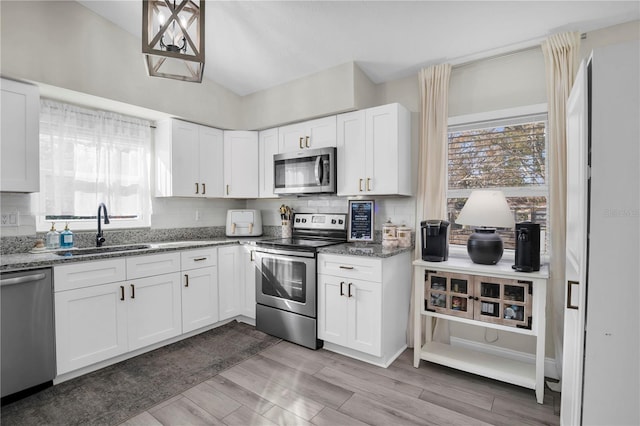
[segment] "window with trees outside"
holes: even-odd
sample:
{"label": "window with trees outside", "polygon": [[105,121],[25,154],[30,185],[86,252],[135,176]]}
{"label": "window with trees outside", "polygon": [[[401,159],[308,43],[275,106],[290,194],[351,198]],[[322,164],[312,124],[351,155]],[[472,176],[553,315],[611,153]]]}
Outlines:
{"label": "window with trees outside", "polygon": [[[447,208],[448,219],[451,223],[450,236],[450,245],[466,245],[467,239],[473,230],[454,223],[472,190],[483,188],[501,190],[505,195],[514,215],[515,222],[532,221],[541,225],[541,251],[545,252],[548,226],[547,215],[548,198],[547,171],[547,147],[546,140],[547,116],[546,112],[464,123],[462,118],[454,125],[451,119],[448,131],[448,175]],[[498,229],[506,249],[515,249],[515,229]]]}
{"label": "window with trees outside", "polygon": [[149,166],[151,148],[151,130],[149,121],[112,112],[90,109],[42,98],[40,114],[40,193],[35,194],[36,230],[47,231],[54,221],[58,230],[62,230],[68,221],[71,230],[92,230],[96,228],[97,211],[99,203],[104,202],[107,206],[112,228],[125,228],[149,226],[151,209]]}

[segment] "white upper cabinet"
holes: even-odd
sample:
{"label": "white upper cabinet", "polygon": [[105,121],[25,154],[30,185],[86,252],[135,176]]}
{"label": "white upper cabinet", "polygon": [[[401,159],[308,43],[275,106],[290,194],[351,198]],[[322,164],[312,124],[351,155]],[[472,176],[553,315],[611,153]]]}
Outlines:
{"label": "white upper cabinet", "polygon": [[21,83],[5,79],[1,79],[1,148],[1,166],[0,191],[7,192],[39,192],[39,92],[36,86]]}
{"label": "white upper cabinet", "polygon": [[284,153],[296,151],[303,149],[313,149],[327,147],[336,147],[336,115],[280,127],[279,132],[280,145],[279,147],[280,153]]}
{"label": "white upper cabinet", "polygon": [[223,196],[223,131],[221,130],[178,120],[172,119],[158,123],[155,135],[156,167],[156,196],[193,197],[205,197],[214,198]]}
{"label": "white upper cabinet", "polygon": [[224,131],[224,197],[229,198],[258,198],[259,192],[259,169],[258,146],[258,132],[252,131]]}
{"label": "white upper cabinet", "polygon": [[394,103],[364,110],[337,115],[337,194],[341,196],[364,195],[411,195],[411,143],[410,112],[400,104]]}
{"label": "white upper cabinet", "polygon": [[259,198],[275,198],[278,196],[274,192],[274,162],[273,155],[279,153],[278,128],[261,131],[259,133],[259,175]]}

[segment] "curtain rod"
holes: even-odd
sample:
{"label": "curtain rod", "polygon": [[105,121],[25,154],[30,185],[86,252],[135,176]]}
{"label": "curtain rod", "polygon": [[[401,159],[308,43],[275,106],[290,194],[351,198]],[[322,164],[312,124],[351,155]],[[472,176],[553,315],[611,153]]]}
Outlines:
{"label": "curtain rod", "polygon": [[[455,58],[447,62],[451,64],[453,69],[461,68],[475,63],[482,60],[490,60],[497,59],[524,52],[537,49],[541,47],[541,43],[548,38],[546,37],[542,37],[519,43],[510,45],[474,54]],[[587,38],[587,33],[581,33],[581,39],[583,40]]]}

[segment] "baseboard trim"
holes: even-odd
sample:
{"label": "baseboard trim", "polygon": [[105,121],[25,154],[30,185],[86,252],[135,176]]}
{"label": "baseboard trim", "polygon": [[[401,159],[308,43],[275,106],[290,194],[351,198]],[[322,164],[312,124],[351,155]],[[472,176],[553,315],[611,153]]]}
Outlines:
{"label": "baseboard trim", "polygon": [[[450,341],[452,346],[462,347],[514,360],[530,364],[535,364],[535,355],[528,353],[511,349],[504,348],[489,344],[451,336]],[[559,380],[556,368],[556,363],[553,358],[545,357],[544,364],[544,373],[545,377]]]}

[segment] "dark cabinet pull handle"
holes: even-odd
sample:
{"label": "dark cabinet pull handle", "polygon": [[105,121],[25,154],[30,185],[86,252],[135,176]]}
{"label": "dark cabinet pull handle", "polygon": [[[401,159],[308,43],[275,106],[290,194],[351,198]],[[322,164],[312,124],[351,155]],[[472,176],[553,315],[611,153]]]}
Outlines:
{"label": "dark cabinet pull handle", "polygon": [[303,143],[303,137],[300,137],[299,140],[299,148],[302,149],[304,148]]}
{"label": "dark cabinet pull handle", "polygon": [[208,260],[207,259],[206,257],[202,257],[200,258],[194,258],[194,260],[195,262],[200,261]]}
{"label": "dark cabinet pull handle", "polygon": [[202,195],[205,195],[206,193],[206,184],[204,183],[202,183]]}
{"label": "dark cabinet pull handle", "polygon": [[340,282],[340,296],[344,296],[344,293],[343,288],[344,282]]}
{"label": "dark cabinet pull handle", "polygon": [[340,265],[339,268],[342,269],[351,270],[355,268],[352,266],[348,266]]}
{"label": "dark cabinet pull handle", "polygon": [[184,275],[185,279],[185,287],[188,287],[189,285],[189,278],[188,274],[186,274]]}
{"label": "dark cabinet pull handle", "polygon": [[351,283],[349,283],[348,286],[348,297],[351,298],[352,296],[351,288],[353,284]]}
{"label": "dark cabinet pull handle", "polygon": [[125,300],[125,291],[124,286],[120,286],[121,294],[120,300],[123,301]]}
{"label": "dark cabinet pull handle", "polygon": [[135,299],[135,286],[132,284],[130,284],[131,288],[131,299]]}
{"label": "dark cabinet pull handle", "polygon": [[254,255],[255,253],[254,249],[253,251],[252,249],[250,252],[250,261],[254,261],[255,259]]}
{"label": "dark cabinet pull handle", "polygon": [[195,183],[196,189],[195,194],[199,194],[199,184],[197,183]]}

